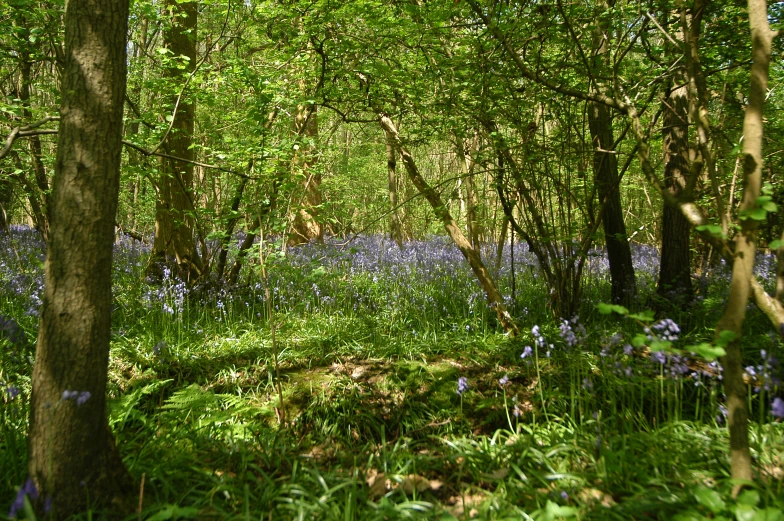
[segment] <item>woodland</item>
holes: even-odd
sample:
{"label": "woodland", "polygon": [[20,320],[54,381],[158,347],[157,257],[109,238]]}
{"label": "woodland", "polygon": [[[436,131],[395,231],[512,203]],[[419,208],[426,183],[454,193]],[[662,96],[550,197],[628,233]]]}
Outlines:
{"label": "woodland", "polygon": [[0,519],[147,520],[681,520],[784,521],[784,352],[784,117],[784,2],[722,0],[0,0]]}

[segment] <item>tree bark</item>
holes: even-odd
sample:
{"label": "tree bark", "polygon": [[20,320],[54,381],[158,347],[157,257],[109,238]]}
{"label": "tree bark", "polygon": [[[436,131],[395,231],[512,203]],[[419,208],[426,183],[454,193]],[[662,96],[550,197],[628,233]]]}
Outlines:
{"label": "tree bark", "polygon": [[387,161],[387,175],[390,206],[390,236],[401,249],[403,246],[403,240],[402,227],[398,210],[398,184],[396,168],[397,154],[394,144],[394,137],[387,131],[385,131],[385,141]]}
{"label": "tree bark", "polygon": [[0,232],[4,233],[8,233],[9,229],[8,215],[13,197],[13,187],[7,176],[4,172],[0,171]]}
{"label": "tree bark", "polygon": [[[593,160],[593,169],[599,200],[602,206],[602,221],[611,279],[611,299],[615,303],[631,306],[636,295],[636,282],[630,247],[624,221],[620,195],[620,184],[610,108],[602,103],[591,101],[588,105],[588,114],[589,128],[594,149]],[[607,68],[608,38],[608,31],[603,22],[599,20],[593,36],[593,45],[594,49],[592,74],[600,79]],[[601,13],[613,2],[603,1],[597,7]],[[602,87],[601,81],[595,81],[593,90],[599,94]]]}
{"label": "tree bark", "polygon": [[45,270],[45,287],[34,370],[29,433],[29,471],[39,490],[38,510],[49,500],[56,520],[98,505],[122,510],[131,491],[131,480],[119,456],[107,423],[106,394],[110,333],[112,247],[118,196],[126,69],[125,40],[127,32],[128,0],[69,0],[65,16],[65,64],[62,82],[61,120],[59,128],[49,240]]}
{"label": "tree bark", "polygon": [[461,230],[458,224],[450,214],[448,209],[441,199],[440,195],[428,184],[420,174],[412,156],[402,142],[395,126],[391,119],[385,115],[379,114],[379,121],[384,131],[391,136],[403,162],[410,180],[417,189],[429,202],[437,217],[443,224],[450,237],[466,259],[484,290],[488,304],[494,311],[500,323],[508,333],[514,336],[519,335],[519,330],[507,310],[490,274],[484,265],[479,254],[472,246]]}
{"label": "tree bark", "polygon": [[[763,113],[767,89],[772,42],[775,34],[768,25],[766,0],[748,0],[748,8],[752,45],[752,57],[749,100],[745,111],[743,127],[743,160],[744,190],[740,207],[741,231],[736,235],[730,292],[725,310],[715,329],[717,335],[728,329],[740,337],[750,294],[752,289],[753,269],[756,251],[756,233],[759,222],[743,215],[754,209],[760,193],[762,181]],[[732,478],[738,480],[751,480],[753,476],[748,431],[747,387],[743,379],[743,363],[738,339],[726,346],[726,356],[722,358],[724,387],[727,400],[731,472]],[[734,494],[738,493],[742,485],[734,486]]]}
{"label": "tree bark", "polygon": [[[193,282],[203,274],[203,264],[196,247],[194,236],[194,208],[192,192],[193,180],[193,165],[168,158],[160,158],[161,177],[158,183],[158,195],[156,207],[155,235],[148,274],[160,279],[164,265],[169,268],[184,280]],[[193,2],[179,2],[175,0],[167,0],[166,7],[171,16],[171,25],[164,31],[164,44],[171,52],[170,58],[174,62],[165,72],[176,86],[184,85],[187,75],[194,70],[196,59],[197,4]],[[172,107],[177,107],[171,130],[162,146],[168,155],[194,161],[194,152],[192,148],[195,116],[195,105],[188,97],[187,92],[182,92],[180,99],[172,97]],[[182,60],[186,60],[184,70],[176,67]]]}
{"label": "tree bark", "polygon": [[[662,222],[662,245],[659,278],[657,288],[658,295],[667,301],[679,304],[691,302],[694,296],[691,278],[690,224],[679,208],[664,203]],[[662,132],[664,159],[664,181],[667,188],[674,197],[681,197],[689,171],[688,109],[687,86],[672,88],[663,103],[663,128]]]}
{"label": "tree bark", "polygon": [[[322,203],[321,188],[321,175],[314,167],[318,159],[312,145],[308,143],[298,152],[298,156],[293,163],[296,175],[302,175],[304,193],[301,199],[300,207],[295,209],[295,213],[292,225],[292,232],[289,237],[289,244],[303,244],[312,240],[323,241],[324,231],[318,219],[319,208]],[[306,142],[318,137],[318,123],[316,107],[312,105],[300,105],[298,109],[294,124],[297,135],[306,137]]]}

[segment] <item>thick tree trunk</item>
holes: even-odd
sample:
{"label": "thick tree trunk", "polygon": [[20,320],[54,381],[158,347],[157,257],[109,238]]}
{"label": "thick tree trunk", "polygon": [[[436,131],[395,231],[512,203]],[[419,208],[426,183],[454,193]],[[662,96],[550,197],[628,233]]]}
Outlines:
{"label": "thick tree trunk", "polygon": [[[155,237],[148,272],[152,276],[161,278],[164,265],[187,281],[194,281],[202,275],[203,268],[194,237],[193,198],[192,194],[193,176],[193,165],[168,158],[160,158],[161,177],[158,183],[158,196],[156,207]],[[166,70],[167,77],[172,78],[174,86],[179,87],[183,85],[188,74],[194,70],[196,59],[197,4],[193,2],[179,2],[175,0],[167,0],[166,7],[171,13],[171,24],[164,33],[164,44],[171,52],[171,58],[177,64],[182,64],[183,57],[188,59],[183,70],[173,65]],[[179,102],[173,95],[172,105],[176,110],[171,130],[162,146],[168,155],[194,161],[194,153],[191,147],[193,140],[195,107],[193,101],[189,100],[187,92],[183,92]]]}
{"label": "thick tree trunk", "polygon": [[[660,269],[657,292],[662,298],[677,305],[692,302],[694,295],[691,278],[690,224],[679,208],[664,204],[662,222],[662,244]],[[680,197],[687,179],[689,168],[688,155],[689,151],[688,132],[688,88],[684,85],[671,90],[663,103],[664,125],[662,132],[664,159],[664,181],[667,188],[674,197]]]}
{"label": "thick tree trunk", "polygon": [[437,217],[443,224],[450,237],[466,259],[485,292],[488,304],[495,312],[500,323],[508,333],[516,336],[519,331],[503,302],[503,298],[497,289],[491,275],[484,265],[479,254],[467,239],[441,199],[440,195],[422,178],[411,155],[402,142],[395,126],[390,118],[382,114],[378,119],[383,129],[391,136],[405,166],[408,176],[412,183],[431,205]]}
{"label": "thick tree trunk", "polygon": [[403,248],[403,240],[402,227],[398,210],[398,182],[396,168],[397,153],[394,144],[394,137],[387,131],[385,131],[385,141],[387,161],[387,175],[390,206],[390,236],[395,241],[399,248]]}
{"label": "thick tree trunk", "polygon": [[[740,209],[740,216],[754,209],[761,190],[762,179],[763,113],[767,89],[772,42],[775,33],[769,27],[765,0],[748,0],[748,8],[752,45],[752,59],[749,100],[745,112],[743,128],[743,161],[744,189]],[[730,440],[731,476],[737,480],[751,480],[753,476],[748,431],[747,387],[743,379],[743,365],[739,342],[735,340],[726,347],[726,356],[722,358],[724,388],[727,399],[728,421]],[[741,232],[736,236],[729,298],[723,315],[716,327],[716,335],[728,329],[740,337],[751,290],[756,249],[756,233],[759,221],[749,218],[741,219]],[[741,485],[735,485],[734,494],[740,490]]]}
{"label": "thick tree trunk", "polygon": [[[308,144],[300,149],[298,156],[293,163],[295,174],[302,177],[304,191],[299,208],[295,208],[295,213],[292,225],[292,232],[289,237],[289,244],[302,244],[314,240],[323,241],[324,230],[318,219],[319,208],[322,203],[321,189],[321,175],[314,167],[318,158],[312,145]],[[303,105],[298,107],[294,123],[297,135],[306,137],[306,141],[318,138],[318,124],[316,107]]]}
{"label": "thick tree trunk", "polygon": [[69,0],[65,16],[65,62],[50,230],[45,271],[46,280],[33,376],[29,438],[29,471],[40,492],[38,509],[50,500],[55,520],[98,505],[117,509],[123,507],[132,482],[116,450],[107,420],[106,392],[110,334],[111,270],[115,215],[117,210],[126,70],[125,39],[127,32],[128,0]]}
{"label": "thick tree trunk", "polygon": [[588,109],[589,113],[589,126],[594,148],[593,168],[598,190],[599,198],[603,205],[602,221],[611,277],[611,297],[613,302],[628,306],[632,304],[636,295],[636,282],[630,247],[623,217],[623,209],[621,204],[617,158],[613,149],[614,143],[611,119],[608,106],[590,101]]}

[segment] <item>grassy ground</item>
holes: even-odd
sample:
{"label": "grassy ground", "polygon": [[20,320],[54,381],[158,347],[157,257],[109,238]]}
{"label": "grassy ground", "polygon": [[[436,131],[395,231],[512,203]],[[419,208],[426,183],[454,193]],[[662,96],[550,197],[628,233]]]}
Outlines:
{"label": "grassy ground", "polygon": [[[189,290],[173,279],[156,285],[143,282],[144,250],[136,244],[118,244],[110,376],[110,420],[126,463],[140,485],[141,513],[127,519],[336,519],[620,519],[784,519],[784,429],[769,407],[780,388],[780,346],[761,315],[752,309],[743,342],[749,374],[756,481],[737,501],[729,497],[727,432],[723,425],[720,374],[716,366],[694,357],[651,353],[648,345],[628,345],[646,324],[632,319],[600,315],[595,304],[607,300],[609,291],[602,257],[592,258],[581,317],[567,325],[551,316],[544,305],[549,295],[536,276],[535,263],[523,249],[515,253],[515,297],[511,299],[511,266],[506,261],[497,275],[524,333],[514,340],[499,332],[458,252],[440,239],[409,244],[404,251],[376,238],[363,238],[349,245],[307,246],[268,260],[271,306],[266,305],[262,275],[250,266],[240,288],[206,287]],[[0,378],[5,389],[19,389],[20,395],[6,391],[0,402],[0,500],[10,505],[25,477],[26,402],[29,396],[30,347],[34,341],[41,284],[41,245],[29,231],[19,229],[0,247],[0,332],[5,330]],[[667,315],[681,326],[673,347],[683,348],[709,339],[726,293],[726,275],[719,269],[700,281],[700,302],[687,311],[674,309]],[[638,247],[636,256],[642,303],[647,302],[655,275],[655,252]],[[24,331],[25,341],[9,341],[14,322]],[[84,519],[102,517],[86,503]],[[664,331],[653,329],[654,342]]]}

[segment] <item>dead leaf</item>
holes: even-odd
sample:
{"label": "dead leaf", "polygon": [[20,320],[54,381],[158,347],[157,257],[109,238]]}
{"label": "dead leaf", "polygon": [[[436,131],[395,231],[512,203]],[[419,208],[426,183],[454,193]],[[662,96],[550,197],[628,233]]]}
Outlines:
{"label": "dead leaf", "polygon": [[414,491],[423,492],[431,488],[429,480],[421,476],[413,474],[410,474],[401,481],[400,485],[403,491],[408,495],[413,494]]}
{"label": "dead leaf", "polygon": [[509,470],[505,468],[500,468],[484,475],[486,477],[495,480],[502,480],[506,478],[509,474]]}

